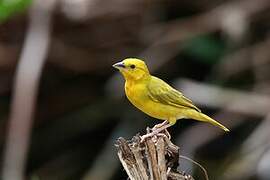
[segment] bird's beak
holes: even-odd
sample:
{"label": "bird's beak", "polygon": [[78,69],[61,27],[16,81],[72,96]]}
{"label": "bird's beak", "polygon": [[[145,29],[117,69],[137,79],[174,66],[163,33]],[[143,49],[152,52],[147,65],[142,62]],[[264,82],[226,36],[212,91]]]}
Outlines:
{"label": "bird's beak", "polygon": [[123,62],[120,62],[113,64],[113,67],[117,69],[121,69],[126,67],[125,66]]}

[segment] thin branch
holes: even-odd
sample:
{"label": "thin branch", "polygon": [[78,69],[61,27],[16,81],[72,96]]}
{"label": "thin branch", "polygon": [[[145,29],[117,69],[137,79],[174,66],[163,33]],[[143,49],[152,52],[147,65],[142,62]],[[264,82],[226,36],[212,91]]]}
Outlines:
{"label": "thin branch", "polygon": [[11,110],[6,145],[4,155],[3,172],[2,179],[7,180],[20,180],[24,179],[24,173],[30,135],[36,98],[41,72],[46,58],[50,37],[50,28],[51,14],[56,0],[45,1],[37,0],[33,2],[30,14],[30,22],[22,52],[17,69],[13,90],[13,98],[11,104]]}
{"label": "thin branch", "polygon": [[179,155],[180,158],[187,160],[193,163],[199,167],[203,172],[206,180],[209,180],[209,177],[206,169],[199,163],[193,160],[192,159],[185,156]]}

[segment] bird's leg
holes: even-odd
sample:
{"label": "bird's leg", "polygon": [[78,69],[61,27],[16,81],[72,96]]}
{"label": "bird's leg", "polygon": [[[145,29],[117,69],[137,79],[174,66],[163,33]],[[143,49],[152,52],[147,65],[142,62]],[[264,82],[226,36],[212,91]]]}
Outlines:
{"label": "bird's leg", "polygon": [[167,129],[163,130],[165,131],[165,133],[169,140],[171,139],[171,136]]}
{"label": "bird's leg", "polygon": [[169,123],[166,119],[164,122],[163,120],[163,122],[156,125],[152,128],[153,131],[160,128],[165,125]]}
{"label": "bird's leg", "polygon": [[[156,125],[152,128],[152,131],[156,131],[155,130],[160,128],[165,125],[169,123],[166,119],[164,122],[163,120],[163,122]],[[166,133],[165,137],[166,135],[170,140],[171,138],[171,137],[168,131],[167,130],[166,128],[165,131],[165,135]]]}
{"label": "bird's leg", "polygon": [[168,124],[164,125],[161,127],[152,131],[151,133],[146,134],[142,136],[141,137],[141,142],[143,142],[146,138],[151,137],[157,134],[171,126],[173,125],[171,124]]}

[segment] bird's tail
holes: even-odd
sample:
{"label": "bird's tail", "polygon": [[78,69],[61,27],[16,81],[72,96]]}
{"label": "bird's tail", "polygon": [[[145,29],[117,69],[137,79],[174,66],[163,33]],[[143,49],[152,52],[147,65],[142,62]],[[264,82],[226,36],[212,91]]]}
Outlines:
{"label": "bird's tail", "polygon": [[210,123],[222,129],[227,132],[231,131],[220,123],[208,116],[202,113],[197,111],[195,112],[192,110],[193,111],[192,114],[191,118],[201,121]]}

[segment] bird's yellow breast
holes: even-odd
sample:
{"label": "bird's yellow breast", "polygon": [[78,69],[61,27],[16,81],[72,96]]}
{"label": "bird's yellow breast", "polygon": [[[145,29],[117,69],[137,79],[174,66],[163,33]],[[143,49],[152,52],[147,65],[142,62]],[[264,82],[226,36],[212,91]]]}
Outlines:
{"label": "bird's yellow breast", "polygon": [[151,116],[158,119],[165,120],[169,120],[178,119],[177,117],[181,110],[178,108],[167,105],[153,101],[149,96],[149,92],[147,88],[146,83],[134,83],[126,81],[125,86],[125,92],[127,97],[132,104],[139,109],[150,116]]}

